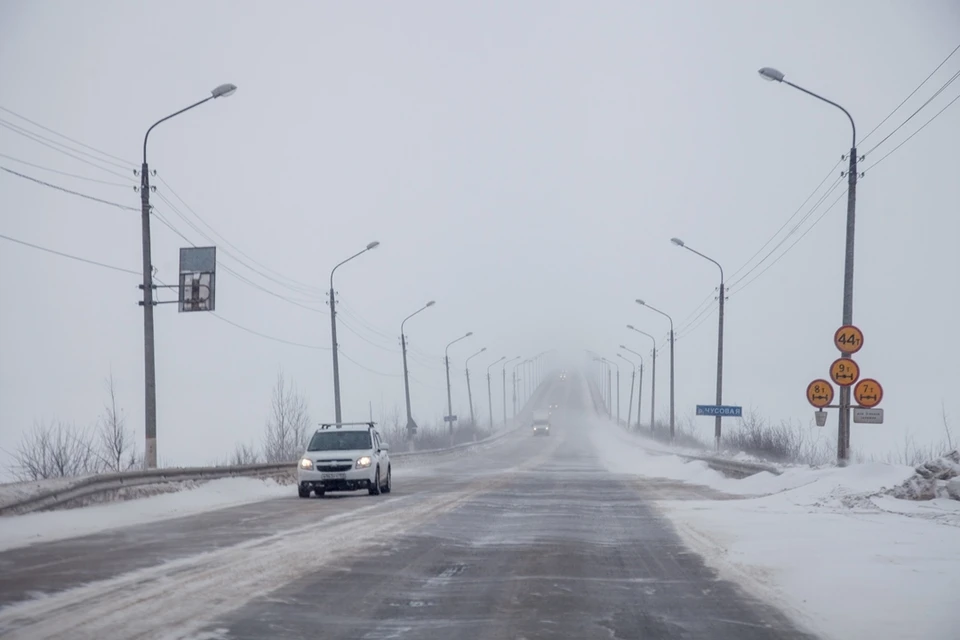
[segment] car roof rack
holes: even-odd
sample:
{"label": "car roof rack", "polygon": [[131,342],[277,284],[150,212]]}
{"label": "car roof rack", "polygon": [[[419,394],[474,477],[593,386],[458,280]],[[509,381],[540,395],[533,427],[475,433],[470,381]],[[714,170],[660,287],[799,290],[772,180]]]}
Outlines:
{"label": "car roof rack", "polygon": [[371,421],[366,421],[362,422],[351,422],[329,423],[320,423],[320,429],[324,430],[332,428],[336,428],[338,429],[344,426],[359,426],[364,425],[371,429],[375,429],[375,422]]}

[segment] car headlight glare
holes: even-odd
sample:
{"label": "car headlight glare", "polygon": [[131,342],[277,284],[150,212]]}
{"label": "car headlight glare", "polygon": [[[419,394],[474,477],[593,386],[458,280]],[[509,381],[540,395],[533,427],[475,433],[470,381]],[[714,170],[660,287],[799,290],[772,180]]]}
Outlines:
{"label": "car headlight glare", "polygon": [[307,458],[302,458],[299,464],[299,468],[307,470],[312,470],[314,466],[313,462]]}
{"label": "car headlight glare", "polygon": [[356,462],[356,468],[366,468],[370,466],[372,462],[371,458],[368,456],[361,456]]}

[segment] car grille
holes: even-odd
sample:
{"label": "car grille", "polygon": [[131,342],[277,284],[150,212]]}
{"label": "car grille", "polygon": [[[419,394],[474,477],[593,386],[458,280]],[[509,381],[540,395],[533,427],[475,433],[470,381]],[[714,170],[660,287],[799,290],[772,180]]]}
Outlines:
{"label": "car grille", "polygon": [[335,462],[318,461],[316,464],[316,470],[323,472],[342,472],[351,470],[354,467],[352,462],[337,461]]}

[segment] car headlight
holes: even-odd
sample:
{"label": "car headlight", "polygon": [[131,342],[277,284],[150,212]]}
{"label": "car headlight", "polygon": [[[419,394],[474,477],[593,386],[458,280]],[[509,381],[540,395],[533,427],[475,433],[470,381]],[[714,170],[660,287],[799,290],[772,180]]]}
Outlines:
{"label": "car headlight", "polygon": [[314,466],[313,462],[310,459],[304,458],[300,460],[299,467],[305,470],[312,470]]}
{"label": "car headlight", "polygon": [[365,468],[370,466],[372,462],[371,458],[368,456],[361,456],[356,462],[356,468]]}

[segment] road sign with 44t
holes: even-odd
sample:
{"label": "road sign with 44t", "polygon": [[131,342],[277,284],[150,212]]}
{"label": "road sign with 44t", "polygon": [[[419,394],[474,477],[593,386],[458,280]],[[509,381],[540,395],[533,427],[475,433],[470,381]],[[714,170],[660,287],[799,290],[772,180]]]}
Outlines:
{"label": "road sign with 44t", "polygon": [[853,392],[853,399],[862,407],[871,408],[877,406],[883,398],[883,389],[879,382],[873,379],[867,378],[858,382]]}
{"label": "road sign with 44t", "polygon": [[815,407],[820,408],[828,406],[832,402],[834,395],[834,390],[829,381],[822,379],[816,379],[809,384],[807,388],[806,395],[809,402]]}
{"label": "road sign with 44t", "polygon": [[839,358],[832,363],[830,369],[830,378],[837,384],[843,387],[852,385],[859,379],[860,373],[859,365],[851,359],[847,358]]}
{"label": "road sign with 44t", "polygon": [[839,328],[836,332],[834,338],[835,347],[841,352],[849,355],[857,352],[863,347],[863,334],[861,330],[855,326],[851,325],[846,325]]}

